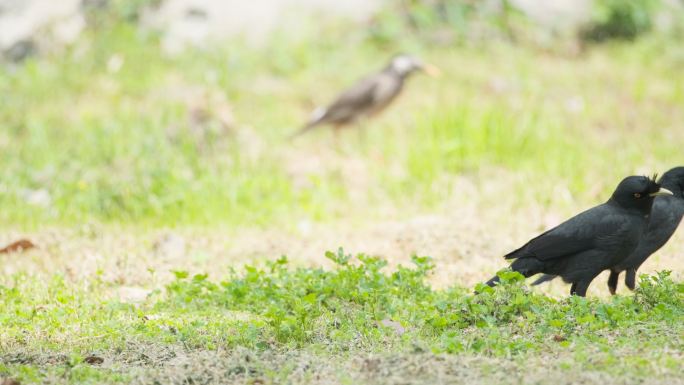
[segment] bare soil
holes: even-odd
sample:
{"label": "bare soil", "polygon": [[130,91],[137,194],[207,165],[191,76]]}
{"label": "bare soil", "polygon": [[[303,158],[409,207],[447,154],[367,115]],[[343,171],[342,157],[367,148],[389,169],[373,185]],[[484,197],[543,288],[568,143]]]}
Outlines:
{"label": "bare soil", "polygon": [[[202,228],[146,229],[105,225],[86,225],[69,228],[50,228],[33,232],[7,231],[0,234],[0,245],[5,245],[22,238],[31,240],[38,248],[0,255],[0,274],[5,276],[21,272],[42,275],[63,274],[71,280],[89,279],[99,273],[103,279],[114,284],[124,299],[161,287],[173,277],[171,271],[184,270],[194,273],[209,273],[212,279],[219,280],[226,276],[228,269],[275,259],[285,254],[295,266],[331,266],[324,253],[342,246],[346,252],[381,256],[390,262],[390,268],[399,264],[410,264],[411,255],[432,256],[437,267],[430,281],[437,287],[458,286],[469,287],[488,278],[507,263],[500,257],[541,231],[561,221],[565,216],[537,207],[511,209],[503,202],[500,209],[481,210],[477,205],[459,206],[436,213],[373,223],[339,222],[332,224],[320,224],[303,221],[291,229],[246,229]],[[651,257],[641,268],[640,273],[650,273],[664,269],[672,270],[676,280],[681,280],[684,273],[684,231],[679,230],[665,247]],[[590,287],[589,296],[608,296],[606,274],[598,277]],[[558,280],[536,289],[554,295],[566,295],[567,286]],[[628,290],[621,285],[620,293],[627,294]]]}

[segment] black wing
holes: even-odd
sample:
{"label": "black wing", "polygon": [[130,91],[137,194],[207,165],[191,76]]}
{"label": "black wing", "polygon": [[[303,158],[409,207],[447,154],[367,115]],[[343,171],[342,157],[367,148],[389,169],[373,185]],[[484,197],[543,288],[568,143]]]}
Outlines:
{"label": "black wing", "polygon": [[620,236],[628,225],[625,215],[620,213],[617,208],[604,204],[583,212],[554,228],[549,230],[530,241],[518,249],[506,255],[506,259],[533,257],[542,260],[546,260],[565,257],[596,248],[603,248],[620,241]]}

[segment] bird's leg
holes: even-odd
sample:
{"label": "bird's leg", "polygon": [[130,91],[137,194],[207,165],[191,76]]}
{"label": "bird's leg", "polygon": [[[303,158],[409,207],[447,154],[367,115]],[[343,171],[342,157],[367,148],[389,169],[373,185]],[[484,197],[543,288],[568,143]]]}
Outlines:
{"label": "bird's leg", "polygon": [[580,282],[573,283],[571,287],[570,294],[572,295],[576,295],[581,297],[585,297],[586,295],[587,290],[591,281],[578,281]]}
{"label": "bird's leg", "polygon": [[611,269],[610,274],[608,281],[608,287],[611,294],[611,295],[615,295],[618,283],[618,280],[620,273],[619,271],[612,270]]}
{"label": "bird's leg", "polygon": [[359,146],[363,148],[365,143],[367,143],[367,142],[366,138],[367,134],[364,128],[366,126],[367,120],[363,118],[356,120],[355,125],[357,127],[355,127],[358,132],[359,144]]}
{"label": "bird's leg", "polygon": [[636,269],[637,268],[626,269],[625,281],[625,285],[631,290],[635,290]]}
{"label": "bird's leg", "polygon": [[338,154],[339,154],[343,153],[341,145],[342,142],[340,138],[341,136],[341,127],[338,125],[333,125],[333,146]]}

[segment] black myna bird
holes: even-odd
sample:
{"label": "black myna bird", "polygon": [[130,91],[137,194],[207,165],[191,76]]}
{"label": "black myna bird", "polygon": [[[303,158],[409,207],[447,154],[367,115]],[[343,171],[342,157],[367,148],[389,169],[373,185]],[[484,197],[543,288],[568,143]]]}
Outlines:
{"label": "black myna bird", "polygon": [[[510,268],[528,277],[540,273],[562,277],[564,281],[571,284],[570,295],[584,296],[592,280],[603,271],[620,263],[635,250],[643,233],[648,225],[649,217],[655,196],[673,194],[668,190],[663,188],[652,178],[636,176],[631,176],[622,180],[607,202],[583,212],[554,228],[531,240],[520,248],[506,255],[505,259],[515,259]],[[498,275],[486,282],[490,286],[494,286],[499,280]]]}
{"label": "black myna bird", "polygon": [[611,294],[615,294],[617,287],[619,274],[626,270],[625,284],[630,290],[634,290],[637,270],[650,256],[667,243],[678,227],[684,215],[684,167],[676,167],[663,174],[658,183],[664,188],[672,191],[673,195],[668,195],[657,197],[654,202],[647,230],[636,249],[628,258],[611,268],[608,284]]}
{"label": "black myna bird", "polygon": [[384,69],[359,81],[354,85],[340,94],[333,103],[326,107],[317,108],[312,114],[309,121],[297,132],[292,137],[298,136],[317,126],[330,125],[337,129],[356,122],[360,119],[374,115],[385,109],[402,91],[406,78],[413,73],[420,70],[431,76],[438,76],[440,72],[435,66],[425,63],[410,55],[401,54],[394,57]]}
{"label": "black myna bird", "polygon": [[[648,226],[640,241],[638,246],[626,259],[615,266],[611,267],[608,282],[609,291],[614,295],[617,289],[619,274],[626,270],[625,283],[630,290],[634,290],[637,270],[649,257],[667,243],[678,227],[684,215],[684,167],[676,167],[663,174],[658,183],[664,188],[671,191],[673,195],[660,196],[655,199],[649,220]],[[557,276],[545,274],[532,284],[537,285],[555,278]]]}

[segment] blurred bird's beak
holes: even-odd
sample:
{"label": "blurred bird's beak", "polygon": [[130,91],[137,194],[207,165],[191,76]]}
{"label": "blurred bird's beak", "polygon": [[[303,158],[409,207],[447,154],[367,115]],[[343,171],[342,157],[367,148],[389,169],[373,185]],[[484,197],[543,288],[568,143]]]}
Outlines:
{"label": "blurred bird's beak", "polygon": [[439,68],[433,65],[428,63],[424,63],[423,65],[422,63],[421,69],[429,76],[434,77],[436,78],[441,76],[442,72]]}
{"label": "blurred bird's beak", "polygon": [[669,190],[661,187],[658,191],[650,194],[648,195],[652,197],[667,195],[673,195],[673,193]]}

